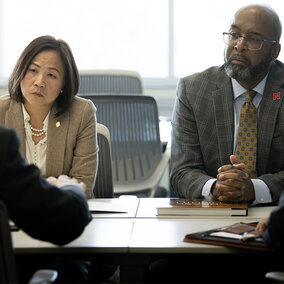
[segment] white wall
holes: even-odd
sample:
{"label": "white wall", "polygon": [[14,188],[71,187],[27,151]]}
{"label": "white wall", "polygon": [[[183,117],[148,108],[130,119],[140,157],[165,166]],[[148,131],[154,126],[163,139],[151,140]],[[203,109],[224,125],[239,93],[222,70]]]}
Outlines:
{"label": "white wall", "polygon": [[169,118],[171,118],[174,103],[175,97],[175,88],[165,88],[145,89],[144,87],[144,94],[146,95],[153,96],[156,100],[158,105],[159,111],[159,116],[163,116]]}

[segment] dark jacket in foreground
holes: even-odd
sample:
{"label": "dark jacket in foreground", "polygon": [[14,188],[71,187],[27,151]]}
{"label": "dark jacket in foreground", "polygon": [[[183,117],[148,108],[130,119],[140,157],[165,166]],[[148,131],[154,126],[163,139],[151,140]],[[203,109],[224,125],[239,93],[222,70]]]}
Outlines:
{"label": "dark jacket in foreground", "polygon": [[85,227],[90,221],[91,217],[86,199],[84,194],[80,189],[75,186],[65,186],[60,189],[52,185],[40,176],[40,171],[36,166],[27,164],[19,151],[19,140],[15,131],[1,126],[0,127],[0,199],[4,201],[9,211],[10,219],[16,223],[19,228],[20,228],[32,237],[42,240],[61,245],[68,243],[78,237],[83,231]]}
{"label": "dark jacket in foreground", "polygon": [[278,206],[271,214],[269,220],[267,228],[263,235],[264,240],[272,247],[278,250],[284,250],[284,192],[283,192],[280,198]]}

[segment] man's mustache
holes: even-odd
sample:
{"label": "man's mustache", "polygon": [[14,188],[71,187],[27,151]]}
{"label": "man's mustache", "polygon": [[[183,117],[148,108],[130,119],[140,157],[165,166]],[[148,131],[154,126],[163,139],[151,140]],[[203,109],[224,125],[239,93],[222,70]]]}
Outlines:
{"label": "man's mustache", "polygon": [[238,60],[243,61],[248,64],[250,64],[250,62],[244,55],[240,54],[234,54],[230,56],[228,60],[228,63],[230,63],[234,60]]}

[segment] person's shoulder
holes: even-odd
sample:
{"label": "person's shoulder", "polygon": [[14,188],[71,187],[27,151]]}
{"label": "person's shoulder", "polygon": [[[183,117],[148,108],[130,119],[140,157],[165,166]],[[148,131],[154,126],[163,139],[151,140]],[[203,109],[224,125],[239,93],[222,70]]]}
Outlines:
{"label": "person's shoulder", "polygon": [[281,61],[277,60],[275,60],[272,64],[269,73],[268,80],[271,80],[275,82],[273,83],[278,82],[283,86],[284,69],[284,65]]}
{"label": "person's shoulder", "polygon": [[212,90],[217,87],[215,85],[221,82],[225,82],[228,77],[225,72],[223,66],[213,66],[201,72],[195,73],[186,77],[180,79],[178,83],[177,90],[182,93],[184,89],[190,91],[194,90],[195,94],[197,92],[201,92]]}
{"label": "person's shoulder", "polygon": [[6,111],[11,110],[18,110],[18,106],[17,106],[19,103],[12,99],[9,94],[5,94],[5,95],[0,96],[0,117],[4,118],[2,117],[4,116]]}
{"label": "person's shoulder", "polygon": [[6,95],[1,95],[0,98],[0,106],[8,105],[10,104],[12,100],[9,94],[4,94]]}
{"label": "person's shoulder", "polygon": [[16,101],[15,100],[11,98],[9,94],[4,95],[0,96],[0,124],[6,124],[5,119],[6,121],[6,115],[7,113],[11,113],[12,115],[17,116],[19,115],[19,110],[21,110],[21,103]]}
{"label": "person's shoulder", "polygon": [[11,100],[11,98],[9,94],[5,94],[0,96],[0,100]]}
{"label": "person's shoulder", "polygon": [[281,61],[277,60],[275,60],[272,65],[272,69],[273,69],[277,72],[279,72],[284,73],[284,65]]}
{"label": "person's shoulder", "polygon": [[182,78],[180,79],[184,81],[199,80],[205,78],[213,77],[218,75],[223,72],[223,67],[221,66],[213,66],[209,68],[200,72],[195,73]]}
{"label": "person's shoulder", "polygon": [[84,98],[79,96],[75,96],[73,102],[74,106],[79,107],[88,107],[95,108],[95,106],[93,102],[91,100],[87,99]]}
{"label": "person's shoulder", "polygon": [[71,108],[71,112],[89,112],[94,113],[96,112],[96,108],[94,104],[91,100],[83,98],[79,96],[75,96],[72,103]]}
{"label": "person's shoulder", "polygon": [[283,61],[282,63],[280,60],[276,60],[272,63],[274,64],[279,68],[283,69],[284,67]]}
{"label": "person's shoulder", "polygon": [[96,113],[96,108],[94,104],[91,100],[88,100],[78,96],[75,96],[69,110],[70,119],[74,121],[89,120],[93,118]]}

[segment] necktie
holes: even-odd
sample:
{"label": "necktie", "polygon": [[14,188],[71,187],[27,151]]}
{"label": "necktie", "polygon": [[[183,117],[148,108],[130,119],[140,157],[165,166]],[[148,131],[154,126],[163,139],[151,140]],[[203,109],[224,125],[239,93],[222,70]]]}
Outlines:
{"label": "necktie", "polygon": [[251,178],[256,178],[256,165],[257,143],[257,111],[252,101],[256,94],[256,91],[249,90],[245,95],[245,101],[241,109],[240,114],[238,134],[237,140],[236,153],[239,162],[245,164],[245,170],[249,173]]}

